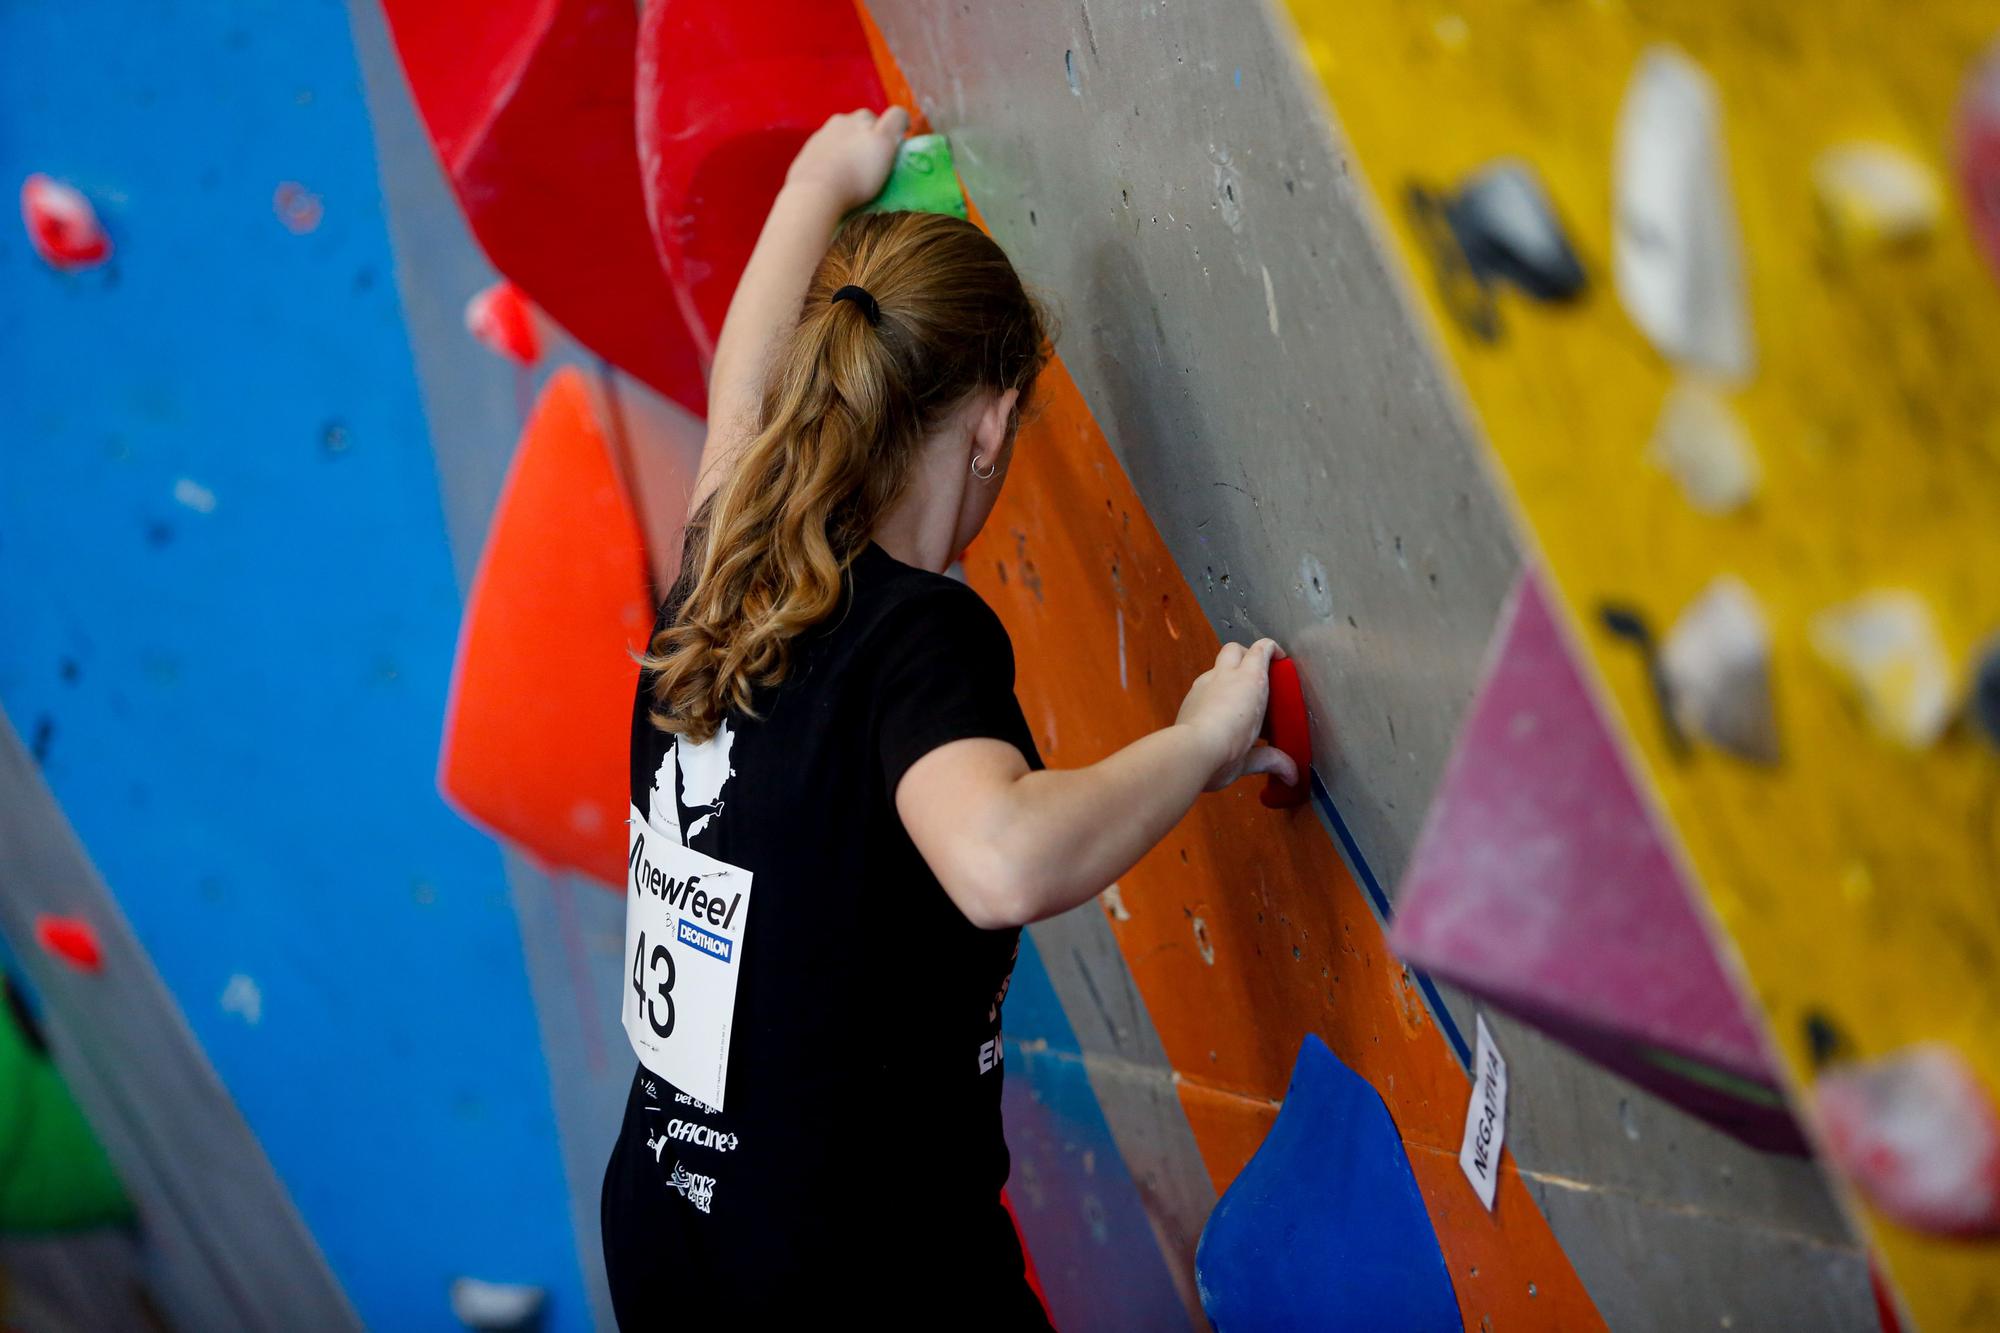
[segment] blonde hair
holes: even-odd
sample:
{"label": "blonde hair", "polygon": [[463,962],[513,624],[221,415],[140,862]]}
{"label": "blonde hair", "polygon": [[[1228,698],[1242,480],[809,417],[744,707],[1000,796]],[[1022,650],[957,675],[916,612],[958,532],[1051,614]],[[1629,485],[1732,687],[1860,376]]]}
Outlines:
{"label": "blonde hair", "polygon": [[[1016,421],[1050,352],[1046,319],[997,244],[970,223],[932,213],[858,215],[843,226],[812,278],[798,323],[776,354],[753,435],[710,500],[691,519],[685,564],[669,602],[670,618],[641,660],[651,679],[654,725],[698,742],[712,737],[727,710],[754,716],[753,692],[784,680],[795,640],[838,608],[847,568],[905,488],[925,439],[976,390],[1020,390]],[[866,289],[877,309],[831,296],[849,284]]]}

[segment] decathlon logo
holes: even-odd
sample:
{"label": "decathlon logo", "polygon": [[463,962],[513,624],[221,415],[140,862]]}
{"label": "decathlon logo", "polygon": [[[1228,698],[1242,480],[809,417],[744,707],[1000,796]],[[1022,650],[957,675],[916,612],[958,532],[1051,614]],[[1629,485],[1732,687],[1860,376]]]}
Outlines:
{"label": "decathlon logo", "polygon": [[667,1126],[664,1138],[727,1153],[735,1150],[740,1141],[738,1136],[695,1121],[674,1118]]}
{"label": "decathlon logo", "polygon": [[728,939],[697,926],[690,920],[684,917],[678,921],[677,936],[679,941],[727,963],[731,960],[732,942]]}

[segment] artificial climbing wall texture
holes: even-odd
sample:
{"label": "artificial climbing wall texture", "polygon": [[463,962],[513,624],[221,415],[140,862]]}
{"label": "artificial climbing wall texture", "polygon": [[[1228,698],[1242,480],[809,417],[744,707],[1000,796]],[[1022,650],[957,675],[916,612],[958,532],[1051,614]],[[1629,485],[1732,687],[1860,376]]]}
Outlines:
{"label": "artificial climbing wall texture", "polygon": [[[1265,810],[1249,783],[1203,799],[1170,838],[1125,876],[1103,905],[1176,1069],[1184,1106],[1218,1190],[1225,1188],[1268,1131],[1304,1035],[1314,1031],[1384,1095],[1401,1131],[1469,1325],[1598,1328],[1597,1314],[1515,1172],[1506,1171],[1498,1217],[1486,1216],[1460,1174],[1456,1158],[1468,1083],[1412,982],[1385,949],[1378,921],[1310,809]],[[1047,372],[1040,419],[1024,431],[1004,499],[966,563],[970,579],[1007,622],[1022,661],[1022,702],[1046,759],[1057,766],[1087,765],[1173,716],[1186,682],[1212,662],[1219,643],[1063,368]]]}
{"label": "artificial climbing wall texture", "polygon": [[[1909,752],[1876,736],[1808,645],[1813,615],[1878,587],[1907,588],[1926,600],[1961,680],[1981,641],[2000,627],[2000,393],[1990,369],[2000,349],[2000,287],[1979,256],[1951,182],[1952,109],[1968,72],[2000,27],[1991,4],[1559,4],[1536,7],[1531,22],[1505,0],[1290,2],[1313,66],[1372,186],[1386,199],[1414,180],[1444,185],[1503,153],[1534,162],[1600,285],[1578,309],[1551,312],[1508,301],[1503,342],[1480,346],[1443,316],[1424,280],[1436,333],[1457,368],[1592,661],[1683,840],[1717,921],[1739,955],[1794,1080],[1810,1076],[1807,1016],[1821,1014],[1865,1057],[1931,1037],[1951,1043],[1994,1087],[2000,1075],[2000,920],[1994,890],[2000,846],[2000,758],[1962,725],[1930,748]],[[1640,51],[1655,41],[1679,45],[1716,83],[1744,248],[1758,369],[1733,398],[1765,472],[1758,500],[1730,518],[1703,517],[1643,455],[1672,372],[1623,313],[1608,283],[1614,119]],[[1662,629],[1720,573],[1745,580],[1771,624],[1781,765],[1762,769],[1710,750],[1678,762],[1666,747],[1640,661],[1594,625],[1595,608],[1611,600],[1636,605]],[[1928,166],[1948,195],[1929,242],[1837,260],[1815,214],[1811,162],[1822,149],[1851,139],[1885,140]],[[1879,1221],[1869,1228],[1920,1325],[1933,1331],[2000,1325],[2000,1249],[1923,1238]],[[1399,212],[1392,234],[1412,274],[1428,271]]]}
{"label": "artificial climbing wall texture", "polygon": [[[1105,894],[1101,905],[1160,1032],[1181,1101],[1216,1188],[1224,1190],[1269,1131],[1304,1034],[1312,1031],[1381,1092],[1396,1119],[1469,1326],[1593,1329],[1604,1325],[1509,1161],[1502,1167],[1500,1211],[1485,1214],[1460,1177],[1455,1154],[1468,1083],[1409,976],[1385,951],[1378,920],[1309,810],[1268,811],[1241,785],[1203,799],[1171,835]],[[1060,767],[1089,764],[1172,717],[1186,682],[1212,662],[1219,643],[1063,363],[1046,371],[998,509],[965,560],[969,578],[1006,621],[1023,665],[1019,692],[1045,758]],[[891,97],[926,107],[877,31],[875,47]]]}
{"label": "artificial climbing wall texture", "polygon": [[[72,276],[48,272],[10,228],[0,262],[11,317],[0,328],[0,377],[11,414],[0,470],[0,701],[361,1318],[372,1327],[451,1329],[448,1284],[460,1273],[548,1285],[554,1328],[588,1327],[542,1053],[501,856],[439,801],[431,777],[459,602],[378,187],[374,151],[345,14],[338,7],[265,5],[132,11],[102,5],[0,10],[5,178],[42,170],[67,177],[96,201],[117,246],[109,266]],[[173,1094],[132,1067],[105,1081],[139,1110]]]}
{"label": "artificial climbing wall texture", "polygon": [[[1315,714],[1319,764],[1367,862],[1390,884],[1405,861],[1516,562],[1506,522],[1371,224],[1374,209],[1294,60],[1290,28],[1246,7],[1032,4],[951,12],[898,0],[869,3],[929,116],[952,136],[962,177],[994,233],[1065,313],[1064,351],[1115,457],[1093,462],[1114,476],[1122,464],[1199,607],[1199,635],[1274,633],[1301,657]],[[1777,1326],[1808,1311],[1817,1328],[1872,1328],[1864,1268],[1810,1166],[1752,1152],[1507,1022],[1494,1024],[1516,1074],[1511,1136],[1528,1186],[1614,1327]],[[1189,939],[1119,937],[1183,1084],[1183,1103],[1212,1168],[1226,1181],[1262,1133],[1208,1072],[1266,1032],[1315,1022],[1284,968],[1294,942],[1307,959],[1326,937],[1261,941],[1206,964],[1191,931],[1260,892],[1278,909],[1247,929],[1336,909],[1352,882],[1313,875],[1256,880],[1224,859],[1164,884]],[[1062,623],[1083,628],[1045,638],[1012,616],[1028,695],[1040,692],[1066,743],[1083,727],[1109,745],[1172,712],[1119,713],[1136,652],[1177,644],[1190,626],[1104,588]],[[1080,555],[1050,578],[1070,514],[1045,508],[1005,558],[1031,567],[1046,598],[1083,596],[1071,582],[1112,579],[1108,555]],[[1039,459],[1026,449],[1003,503],[1010,513]],[[973,576],[1004,610],[1011,596],[975,564]]]}

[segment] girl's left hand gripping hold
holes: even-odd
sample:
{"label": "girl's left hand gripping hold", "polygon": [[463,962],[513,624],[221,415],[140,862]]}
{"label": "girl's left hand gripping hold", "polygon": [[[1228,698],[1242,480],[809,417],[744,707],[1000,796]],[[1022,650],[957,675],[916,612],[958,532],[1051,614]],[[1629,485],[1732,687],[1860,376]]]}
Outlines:
{"label": "girl's left hand gripping hold", "polygon": [[770,362],[782,340],[798,321],[802,298],[842,216],[877,196],[887,179],[910,118],[905,109],[893,107],[880,115],[864,109],[831,116],[806,142],[795,157],[734,294],[716,344],[709,381],[709,433],[689,503],[691,513],[722,483],[738,448],[754,431],[759,400]]}
{"label": "girl's left hand gripping hold", "polygon": [[844,211],[863,206],[880,192],[893,166],[898,145],[909,128],[909,115],[902,107],[892,107],[879,115],[865,108],[832,116],[805,142],[788,171],[787,185],[823,187]]}

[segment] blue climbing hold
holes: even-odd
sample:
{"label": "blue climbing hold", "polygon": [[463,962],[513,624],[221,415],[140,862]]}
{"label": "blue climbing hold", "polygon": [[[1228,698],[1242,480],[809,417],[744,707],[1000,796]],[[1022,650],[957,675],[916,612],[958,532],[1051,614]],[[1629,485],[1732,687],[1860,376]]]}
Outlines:
{"label": "blue climbing hold", "polygon": [[1319,1333],[1460,1333],[1463,1325],[1445,1262],[1394,1123],[1375,1089],[1342,1063],[1316,1035],[1307,1035],[1281,1112],[1265,1141],[1216,1206],[1197,1245],[1196,1276],[1204,1308],[1218,1333],[1277,1333],[1281,1330],[1314,1330]]}

